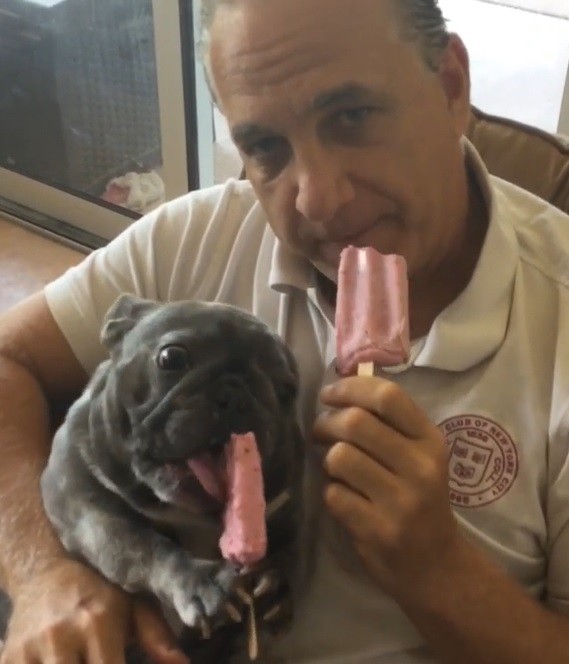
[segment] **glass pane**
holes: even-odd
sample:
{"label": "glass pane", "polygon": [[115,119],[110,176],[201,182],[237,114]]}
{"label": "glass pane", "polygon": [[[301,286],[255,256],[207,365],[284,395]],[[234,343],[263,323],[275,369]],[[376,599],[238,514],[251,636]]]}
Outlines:
{"label": "glass pane", "polygon": [[163,200],[164,192],[161,169],[163,163],[153,22],[152,0],[0,0],[0,166],[87,197],[109,202],[137,212],[147,211]]}
{"label": "glass pane", "polygon": [[[484,111],[509,117],[554,133],[558,127],[569,56],[569,10],[562,8],[569,0],[561,0],[557,3],[534,0],[495,2],[481,2],[477,0],[438,0],[449,23],[449,28],[460,34],[469,50],[471,65],[473,103]],[[530,12],[517,6],[534,9]]]}

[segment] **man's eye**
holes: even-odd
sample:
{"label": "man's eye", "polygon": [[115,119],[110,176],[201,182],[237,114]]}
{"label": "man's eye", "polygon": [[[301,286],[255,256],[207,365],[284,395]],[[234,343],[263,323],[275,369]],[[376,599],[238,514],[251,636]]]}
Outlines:
{"label": "man's eye", "polygon": [[369,118],[373,109],[369,107],[359,107],[357,108],[349,109],[341,111],[336,116],[338,121],[341,126],[348,129],[351,128],[357,128],[366,122]]}
{"label": "man's eye", "polygon": [[285,147],[285,142],[281,139],[277,137],[267,137],[258,140],[251,144],[244,147],[243,150],[248,157],[261,160],[266,159],[283,151]]}
{"label": "man's eye", "polygon": [[267,137],[255,141],[241,148],[252,169],[251,173],[257,172],[264,181],[269,181],[275,177],[281,172],[288,162],[290,158],[290,147],[287,141],[281,137]]}

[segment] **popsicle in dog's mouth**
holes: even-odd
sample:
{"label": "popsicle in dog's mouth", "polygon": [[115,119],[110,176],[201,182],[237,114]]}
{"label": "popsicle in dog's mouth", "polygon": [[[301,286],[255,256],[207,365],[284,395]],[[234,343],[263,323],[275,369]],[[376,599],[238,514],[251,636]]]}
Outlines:
{"label": "popsicle in dog's mouth", "polygon": [[267,552],[266,507],[261,461],[254,433],[232,434],[219,460],[208,453],[204,453],[188,461],[188,466],[204,490],[212,497],[225,505],[223,517],[224,527],[219,545],[223,557],[241,566],[253,565],[263,559]]}
{"label": "popsicle in dog's mouth", "polygon": [[[224,528],[219,544],[223,558],[243,567],[253,565],[264,558],[267,552],[266,505],[261,460],[254,433],[232,434],[229,442],[225,446],[221,459],[225,461],[225,467],[210,454],[205,453],[188,461],[188,465],[202,487],[209,495],[225,504],[223,516]],[[243,598],[249,609],[248,634],[248,645],[249,657],[253,662],[258,656],[258,641],[254,599],[252,595],[243,592]]]}

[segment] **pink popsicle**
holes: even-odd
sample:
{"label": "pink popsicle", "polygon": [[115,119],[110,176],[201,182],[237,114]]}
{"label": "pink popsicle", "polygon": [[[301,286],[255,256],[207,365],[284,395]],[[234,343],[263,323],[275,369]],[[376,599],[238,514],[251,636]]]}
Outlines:
{"label": "pink popsicle", "polygon": [[384,255],[369,247],[361,248],[350,246],[342,251],[339,270],[336,312],[337,354],[337,369],[342,376],[373,374],[373,366],[394,366],[408,361],[409,355],[408,281],[405,258],[397,255]]}
{"label": "pink popsicle", "polygon": [[224,516],[224,531],[219,543],[221,552],[224,558],[245,566],[253,564],[264,558],[267,550],[266,511],[261,461],[254,434],[233,434],[230,441],[226,444],[227,474],[227,499]]}

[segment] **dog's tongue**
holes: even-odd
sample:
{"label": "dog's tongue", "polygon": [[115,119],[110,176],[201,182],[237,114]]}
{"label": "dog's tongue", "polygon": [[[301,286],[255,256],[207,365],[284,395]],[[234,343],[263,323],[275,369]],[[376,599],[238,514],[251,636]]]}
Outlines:
{"label": "dog's tongue", "polygon": [[261,461],[254,433],[245,434],[232,434],[231,439],[226,445],[227,483],[227,501],[224,514],[224,531],[219,543],[221,552],[224,558],[240,565],[251,565],[264,558],[267,550],[266,511]]}
{"label": "dog's tongue", "polygon": [[188,460],[188,466],[207,493],[220,502],[224,503],[226,495],[226,486],[225,469],[218,463],[210,453],[202,453],[199,457]]}

